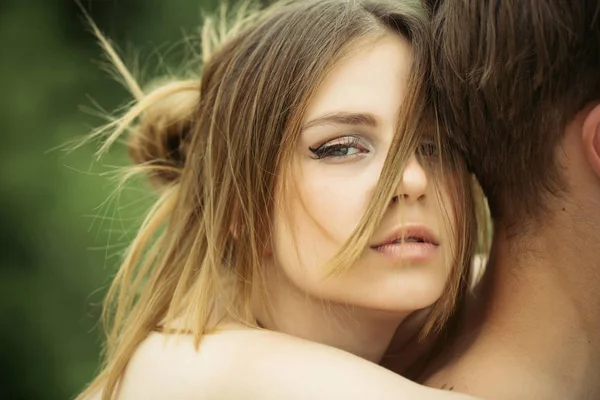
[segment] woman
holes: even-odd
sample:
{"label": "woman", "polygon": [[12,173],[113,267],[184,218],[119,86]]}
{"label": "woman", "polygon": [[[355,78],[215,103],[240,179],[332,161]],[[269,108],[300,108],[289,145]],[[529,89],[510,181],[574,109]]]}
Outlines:
{"label": "woman", "polygon": [[109,328],[104,369],[80,398],[102,394],[102,398],[302,399],[311,398],[438,398],[458,396],[421,387],[378,366],[394,338],[412,337],[416,330],[408,321],[419,309],[426,318],[416,329],[423,337],[438,332],[451,314],[458,297],[464,291],[469,262],[475,245],[475,222],[469,177],[462,163],[449,152],[438,152],[439,139],[423,133],[420,127],[427,123],[427,91],[428,15],[417,2],[318,0],[281,3],[257,14],[240,7],[234,24],[207,22],[202,36],[203,64],[201,77],[164,84],[148,94],[139,88],[106,42],[105,46],[138,102],[121,118],[108,126],[115,129],[103,146],[108,147],[123,131],[130,131],[129,150],[138,171],[146,172],[161,194],[133,242],[109,292],[105,310]]}

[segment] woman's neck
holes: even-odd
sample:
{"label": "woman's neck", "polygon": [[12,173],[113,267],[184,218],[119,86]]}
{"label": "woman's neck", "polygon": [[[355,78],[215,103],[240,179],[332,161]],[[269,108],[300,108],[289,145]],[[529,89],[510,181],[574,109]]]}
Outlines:
{"label": "woman's neck", "polygon": [[267,278],[267,291],[269,295],[268,299],[254,299],[253,303],[255,312],[258,320],[265,328],[334,347],[344,350],[376,363],[380,362],[398,327],[408,314],[395,312],[372,310],[328,302],[302,292],[281,274]]}

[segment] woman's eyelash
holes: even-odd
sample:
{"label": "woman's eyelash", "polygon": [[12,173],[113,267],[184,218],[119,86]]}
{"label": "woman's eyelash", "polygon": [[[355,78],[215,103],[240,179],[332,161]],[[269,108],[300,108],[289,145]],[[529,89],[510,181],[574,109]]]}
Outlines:
{"label": "woman's eyelash", "polygon": [[[314,148],[309,146],[309,149],[313,154],[312,158],[316,159],[335,158],[339,158],[348,157],[360,152],[364,152],[364,146],[360,145],[360,139],[353,136],[349,136],[339,139],[335,139],[325,143],[318,147]],[[351,153],[352,149],[358,150],[357,152]]]}
{"label": "woman's eyelash", "polygon": [[438,144],[433,141],[425,141],[420,144],[419,145],[417,149],[417,153],[419,156],[426,157],[437,157],[439,153]]}
{"label": "woman's eyelash", "polygon": [[[348,136],[341,138],[335,139],[325,143],[318,147],[314,148],[309,146],[309,149],[313,155],[312,158],[317,159],[336,158],[338,159],[352,156],[356,154],[365,152],[365,146],[361,144],[360,138],[353,136]],[[417,155],[426,158],[438,158],[439,152],[438,144],[433,141],[427,140],[420,143],[417,149]]]}

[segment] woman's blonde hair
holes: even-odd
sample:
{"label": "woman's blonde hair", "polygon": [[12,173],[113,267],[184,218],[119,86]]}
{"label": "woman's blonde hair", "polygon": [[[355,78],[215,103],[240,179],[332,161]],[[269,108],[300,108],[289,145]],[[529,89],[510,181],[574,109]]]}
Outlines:
{"label": "woman's blonde hair", "polygon": [[[127,131],[129,154],[136,164],[130,173],[146,173],[158,189],[159,196],[127,251],[107,295],[103,316],[107,338],[102,371],[79,398],[101,389],[103,400],[115,395],[118,382],[139,343],[161,323],[168,327],[177,316],[194,334],[197,347],[203,335],[214,327],[215,302],[225,304],[227,316],[249,326],[255,323],[249,305],[251,294],[261,279],[261,256],[269,240],[276,179],[289,166],[307,104],[331,68],[359,41],[394,31],[411,42],[414,56],[407,94],[398,117],[398,133],[391,147],[375,195],[357,229],[328,266],[330,273],[341,273],[358,259],[380,220],[401,177],[400,171],[416,150],[423,121],[431,116],[428,105],[429,49],[429,16],[419,0],[312,0],[281,2],[259,12],[247,2],[204,22],[195,74],[184,80],[170,80],[149,91],[142,91],[115,51],[90,20],[93,27],[117,72],[136,100],[125,113],[91,136],[107,135],[100,151],[104,151]],[[441,299],[435,305],[423,333],[438,329],[451,315],[456,299],[465,286],[468,262],[475,248],[475,221],[468,177],[459,159],[453,168],[460,169],[457,193],[460,220],[456,234],[461,238],[451,278]],[[234,279],[234,297],[226,297],[224,275]]]}

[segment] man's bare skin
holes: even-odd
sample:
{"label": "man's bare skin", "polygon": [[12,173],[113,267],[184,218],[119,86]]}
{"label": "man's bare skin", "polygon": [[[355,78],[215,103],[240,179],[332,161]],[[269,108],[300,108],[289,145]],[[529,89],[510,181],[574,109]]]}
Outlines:
{"label": "man's bare skin", "polygon": [[[538,250],[534,253],[532,240],[529,255],[518,257],[510,248],[510,240],[496,239],[486,279],[476,291],[477,297],[472,299],[473,313],[464,321],[458,334],[448,350],[431,368],[425,381],[427,385],[440,388],[452,388],[457,391],[491,399],[600,399],[598,376],[600,369],[600,346],[597,339],[600,335],[600,299],[596,289],[600,284],[594,271],[600,270],[600,247],[592,242],[598,237],[593,231],[589,233],[589,240],[574,243],[566,238],[574,232],[565,228],[552,228],[561,233],[552,237],[541,235],[535,244]],[[586,247],[590,250],[583,256]]]}
{"label": "man's bare skin", "polygon": [[[469,311],[461,321],[459,332],[429,367],[422,379],[427,385],[466,393],[488,399],[600,399],[600,100],[597,88],[581,87],[591,93],[581,97],[582,107],[568,116],[565,126],[549,126],[562,132],[553,154],[565,186],[560,191],[543,193],[537,204],[544,211],[534,216],[530,209],[517,214],[521,201],[509,185],[535,179],[525,175],[504,178],[504,194],[495,188],[493,182],[481,182],[486,194],[498,202],[511,201],[511,208],[501,210],[494,219],[494,240],[485,279],[469,299]],[[466,143],[477,140],[476,135],[488,135],[507,151],[494,163],[492,159],[502,149],[482,147],[470,162],[480,180],[493,175],[495,168],[500,179],[516,168],[544,176],[535,169],[540,167],[526,157],[510,159],[511,153],[526,154],[511,144],[510,120],[522,114],[525,128],[527,114],[561,113],[559,91],[554,98],[549,95],[560,79],[570,89],[579,83],[575,71],[584,71],[580,79],[587,79],[600,69],[600,5],[596,2],[568,2],[534,0],[526,2],[498,2],[478,0],[447,0],[438,10],[437,34],[440,41],[436,61],[443,77],[438,81],[441,101],[455,102],[444,110],[454,119]],[[521,128],[524,135],[539,135],[543,140],[530,141],[532,159],[545,150],[543,134]],[[521,109],[512,108],[523,86],[529,84],[534,92],[520,104]],[[465,115],[452,96],[465,100]],[[457,74],[453,88],[444,91],[453,74]],[[531,23],[532,29],[523,29],[527,17]],[[562,66],[565,72],[560,76],[555,72]],[[476,162],[489,164],[478,170]],[[544,28],[536,31],[535,23]],[[476,18],[468,19],[469,11]],[[580,68],[585,62],[589,69]]]}

